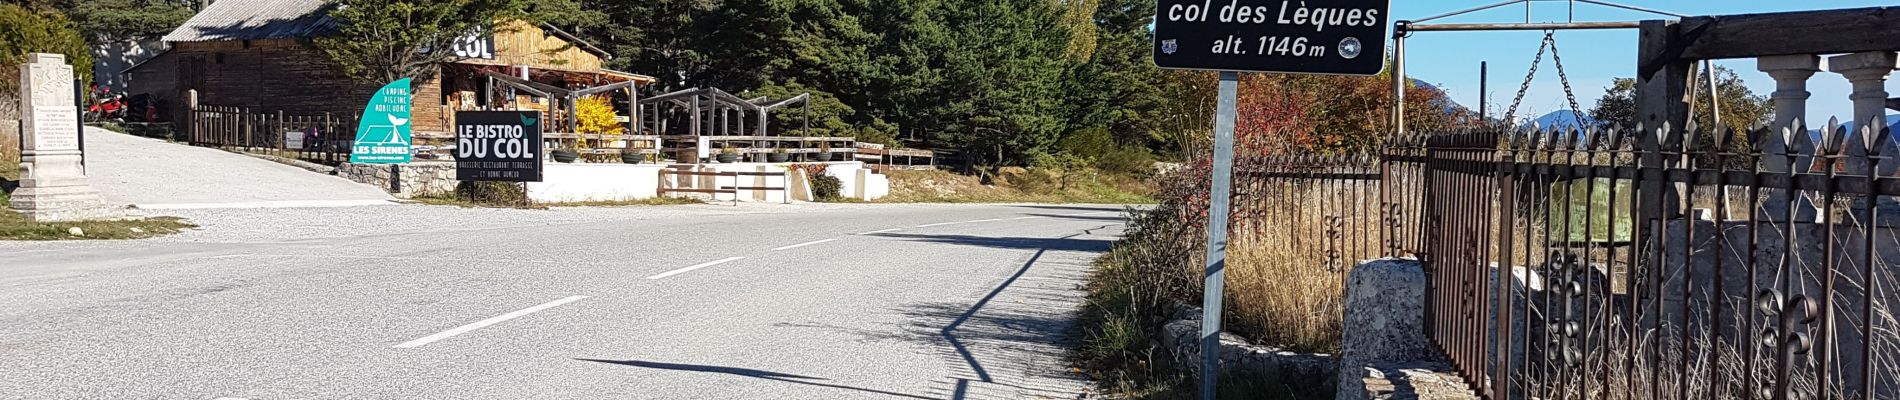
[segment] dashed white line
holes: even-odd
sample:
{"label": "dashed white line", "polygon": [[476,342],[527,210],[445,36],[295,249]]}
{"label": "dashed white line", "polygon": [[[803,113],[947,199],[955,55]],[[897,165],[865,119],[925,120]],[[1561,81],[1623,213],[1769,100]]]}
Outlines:
{"label": "dashed white line", "polygon": [[985,219],[979,220],[965,221],[965,223],[977,223],[994,222],[1003,221],[1006,219],[997,218],[999,219]]}
{"label": "dashed white line", "polygon": [[746,257],[732,257],[724,259],[708,262],[671,271],[648,277],[645,279],[656,280],[692,271],[698,269],[743,259]]}
{"label": "dashed white line", "polygon": [[774,251],[788,250],[791,249],[819,244],[830,242],[838,240],[839,239],[834,238],[832,239],[827,239],[791,245],[772,249]]}
{"label": "dashed white line", "polygon": [[1045,217],[1037,216],[1029,216],[1025,217],[1021,217],[1008,219],[1011,220],[1021,220],[1036,219],[1043,218]]}
{"label": "dashed white line", "polygon": [[916,228],[922,228],[942,226],[958,224],[962,222],[947,222],[945,223],[939,223],[920,225],[916,226]]}
{"label": "dashed white line", "polygon": [[857,234],[858,235],[869,235],[883,233],[893,232],[902,230],[902,228],[892,228],[888,229],[866,232]]}
{"label": "dashed white line", "polygon": [[537,312],[587,298],[590,296],[572,296],[558,300],[494,317],[441,332],[436,334],[395,345],[394,348],[414,348],[496,324]]}

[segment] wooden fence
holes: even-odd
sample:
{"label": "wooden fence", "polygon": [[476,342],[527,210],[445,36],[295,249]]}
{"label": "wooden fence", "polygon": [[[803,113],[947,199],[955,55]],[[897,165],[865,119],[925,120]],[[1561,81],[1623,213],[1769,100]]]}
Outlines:
{"label": "wooden fence", "polygon": [[290,114],[282,111],[258,112],[247,108],[200,105],[190,110],[186,126],[188,142],[193,145],[220,148],[228,150],[269,155],[331,165],[348,162],[354,138],[355,116],[335,116],[328,114]]}

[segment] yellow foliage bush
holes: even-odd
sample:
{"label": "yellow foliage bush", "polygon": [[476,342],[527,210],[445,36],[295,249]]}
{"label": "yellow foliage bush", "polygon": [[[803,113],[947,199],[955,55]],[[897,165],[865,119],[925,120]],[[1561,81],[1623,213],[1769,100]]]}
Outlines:
{"label": "yellow foliage bush", "polygon": [[576,105],[576,116],[579,123],[579,133],[619,134],[623,132],[621,124],[616,118],[618,117],[609,100],[604,97],[588,97],[577,100]]}

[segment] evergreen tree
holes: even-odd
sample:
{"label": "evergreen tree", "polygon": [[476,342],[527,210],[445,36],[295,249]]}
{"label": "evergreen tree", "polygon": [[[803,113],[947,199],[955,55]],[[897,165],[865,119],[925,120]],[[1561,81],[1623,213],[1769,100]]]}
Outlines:
{"label": "evergreen tree", "polygon": [[1044,0],[975,0],[946,11],[946,26],[952,27],[954,42],[944,61],[946,81],[955,82],[939,91],[941,104],[939,119],[944,122],[943,137],[949,146],[964,151],[966,162],[984,165],[1023,164],[1033,155],[1045,153],[1065,126],[1060,115],[1065,64],[1061,58],[1069,36],[1059,25],[1055,10]]}

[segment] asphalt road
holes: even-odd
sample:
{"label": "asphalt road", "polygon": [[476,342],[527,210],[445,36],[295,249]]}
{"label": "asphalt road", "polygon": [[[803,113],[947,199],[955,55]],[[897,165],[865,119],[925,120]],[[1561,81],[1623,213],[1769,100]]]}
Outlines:
{"label": "asphalt road", "polygon": [[0,243],[0,387],[0,399],[335,399],[350,398],[491,399],[978,399],[1089,398],[1091,383],[1070,373],[1063,356],[1089,262],[1119,234],[1123,221],[1120,208],[1088,206],[810,205],[705,205],[614,209],[490,210],[404,205],[323,209],[178,210],[205,228],[174,237],[132,242]]}

